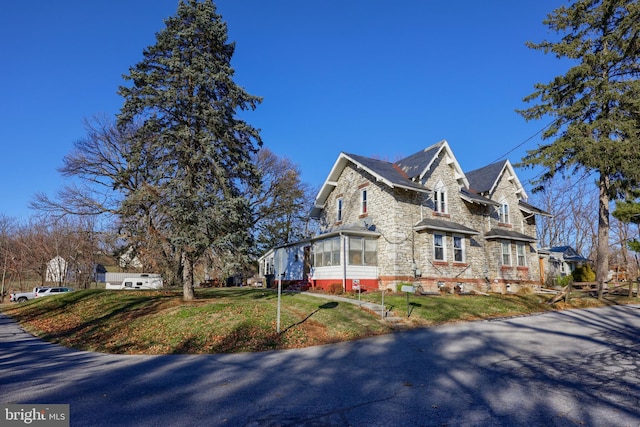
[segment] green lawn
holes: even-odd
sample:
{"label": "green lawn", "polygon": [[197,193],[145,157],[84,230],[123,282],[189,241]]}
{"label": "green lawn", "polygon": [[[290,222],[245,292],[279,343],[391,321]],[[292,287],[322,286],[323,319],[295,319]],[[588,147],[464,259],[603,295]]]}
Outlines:
{"label": "green lawn", "polygon": [[[545,304],[549,297],[536,295],[442,296],[410,296],[408,318],[406,295],[385,293],[385,306],[402,320],[396,324],[382,321],[379,313],[370,313],[353,304],[331,301],[296,293],[283,293],[281,300],[280,334],[277,330],[277,295],[275,291],[249,288],[196,289],[197,301],[184,302],[180,291],[124,291],[84,290],[35,300],[20,304],[3,304],[2,311],[17,320],[26,330],[46,340],[77,349],[120,354],[225,353],[297,348],[355,339],[392,332],[396,328],[423,327],[447,322],[508,316],[557,309],[619,303],[638,303],[639,299],[618,297],[601,301],[594,298],[574,298],[569,306],[563,303],[552,306]],[[362,299],[381,303],[381,293],[362,294]]]}

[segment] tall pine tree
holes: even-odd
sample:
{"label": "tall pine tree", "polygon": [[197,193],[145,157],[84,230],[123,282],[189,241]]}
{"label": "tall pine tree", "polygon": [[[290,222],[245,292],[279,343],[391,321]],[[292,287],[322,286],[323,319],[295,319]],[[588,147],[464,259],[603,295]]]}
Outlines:
{"label": "tall pine tree", "polygon": [[573,65],[566,73],[545,84],[536,84],[534,93],[525,98],[526,102],[537,101],[537,105],[518,112],[527,120],[550,116],[556,119],[543,135],[543,139],[554,139],[550,143],[528,152],[520,164],[526,166],[542,166],[546,171],[541,180],[553,177],[557,173],[574,172],[579,168],[596,174],[599,190],[599,207],[596,279],[601,283],[599,296],[608,273],[608,244],[611,201],[623,197],[625,191],[636,186],[639,180],[640,143],[640,63],[640,5],[637,0],[577,0],[566,7],[562,6],[551,13],[544,22],[550,29],[562,37],[558,40],[527,44],[531,48],[554,54],[559,58],[569,59]]}
{"label": "tall pine tree", "polygon": [[236,45],[228,41],[227,28],[212,1],[181,0],[176,15],[165,21],[166,27],[156,34],[156,44],[143,50],[143,60],[130,69],[124,79],[132,84],[120,88],[119,92],[124,98],[124,104],[118,117],[119,126],[132,127],[133,123],[140,125],[127,155],[128,168],[119,179],[121,183],[127,182],[130,172],[143,167],[151,178],[148,186],[141,186],[138,194],[131,194],[124,203],[123,215],[133,222],[139,214],[139,200],[155,200],[155,216],[161,218],[167,238],[180,254],[184,300],[195,299],[193,265],[209,247],[217,252],[231,254],[240,262],[245,258],[252,243],[249,227],[253,216],[248,201],[242,194],[241,187],[259,185],[259,174],[250,158],[262,143],[259,132],[237,116],[238,110],[255,109],[262,99],[248,93],[233,81],[234,71],[230,63]]}

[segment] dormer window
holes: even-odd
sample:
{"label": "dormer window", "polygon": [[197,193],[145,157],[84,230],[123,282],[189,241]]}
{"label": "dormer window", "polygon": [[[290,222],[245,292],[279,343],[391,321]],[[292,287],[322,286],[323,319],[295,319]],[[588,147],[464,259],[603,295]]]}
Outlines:
{"label": "dormer window", "polygon": [[510,221],[509,206],[506,200],[502,200],[504,201],[501,201],[500,212],[500,223],[505,224],[510,224]]}
{"label": "dormer window", "polygon": [[434,207],[434,211],[439,214],[448,214],[447,193],[446,188],[440,180],[436,186],[433,193]]}

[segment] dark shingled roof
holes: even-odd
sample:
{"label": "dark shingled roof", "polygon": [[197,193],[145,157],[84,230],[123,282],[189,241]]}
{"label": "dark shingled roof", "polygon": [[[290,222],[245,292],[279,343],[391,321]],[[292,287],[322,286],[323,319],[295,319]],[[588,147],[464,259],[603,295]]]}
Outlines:
{"label": "dark shingled roof", "polygon": [[493,187],[500,175],[500,174],[504,168],[507,160],[495,163],[494,163],[478,169],[465,173],[471,189],[476,192],[481,193],[489,192]]}
{"label": "dark shingled roof", "polygon": [[549,248],[542,249],[551,253],[562,253],[564,261],[568,261],[581,262],[590,261],[589,259],[585,258],[581,255],[574,249],[570,246],[557,246]]}
{"label": "dark shingled roof", "polygon": [[483,196],[477,194],[465,188],[460,188],[460,192],[463,198],[468,201],[474,203],[479,203],[485,205],[490,205],[499,206],[500,204]]}
{"label": "dark shingled roof", "polygon": [[392,183],[395,186],[399,186],[422,191],[427,191],[426,187],[410,180],[405,174],[392,163],[349,153],[344,153],[349,157],[364,167],[368,169]]}
{"label": "dark shingled roof", "polygon": [[396,162],[395,164],[401,168],[406,173],[409,178],[414,178],[418,176],[427,168],[439,151],[444,143],[444,141],[435,144]]}
{"label": "dark shingled roof", "polygon": [[460,224],[454,222],[433,218],[428,218],[422,220],[413,227],[417,231],[428,229],[437,230],[448,232],[455,232],[468,235],[475,235],[480,233],[475,230]]}
{"label": "dark shingled roof", "polygon": [[500,239],[515,240],[531,242],[534,242],[538,239],[515,231],[494,228],[484,235],[486,239]]}
{"label": "dark shingled roof", "polygon": [[519,202],[520,207],[529,212],[536,214],[552,217],[553,215],[543,210],[532,205],[521,200]]}

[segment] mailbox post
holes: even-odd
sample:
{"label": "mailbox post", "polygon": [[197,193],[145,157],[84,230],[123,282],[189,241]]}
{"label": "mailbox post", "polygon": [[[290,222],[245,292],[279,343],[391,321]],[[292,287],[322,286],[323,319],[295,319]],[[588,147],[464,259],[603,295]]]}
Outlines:
{"label": "mailbox post", "polygon": [[353,279],[352,284],[352,289],[358,291],[358,297],[359,305],[361,305],[361,288],[359,279]]}
{"label": "mailbox post", "polygon": [[404,285],[400,288],[402,292],[406,292],[407,302],[407,317],[411,316],[410,315],[409,295],[411,293],[415,293],[415,287],[412,285]]}
{"label": "mailbox post", "polygon": [[284,273],[278,275],[278,279],[277,300],[277,331],[278,335],[280,333],[281,313],[281,305],[282,283],[282,278],[284,275]]}

